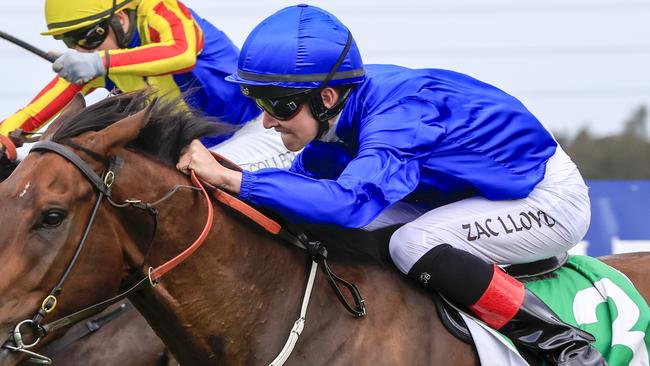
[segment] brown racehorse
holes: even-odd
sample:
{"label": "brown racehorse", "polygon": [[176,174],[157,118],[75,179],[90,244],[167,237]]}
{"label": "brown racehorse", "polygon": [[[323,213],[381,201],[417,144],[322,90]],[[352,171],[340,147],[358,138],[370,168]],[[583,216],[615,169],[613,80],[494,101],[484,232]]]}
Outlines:
{"label": "brown racehorse", "polygon": [[[256,228],[216,203],[214,224],[205,245],[164,277],[159,285],[133,294],[130,298],[182,365],[267,365],[282,348],[299,313],[307,274],[306,253]],[[287,365],[475,365],[478,361],[471,347],[451,336],[439,322],[428,295],[395,270],[385,257],[380,262],[362,253],[344,255],[346,249],[330,247],[330,259],[339,275],[357,284],[366,297],[368,315],[362,318],[351,317],[341,306],[322,275],[316,280],[304,330]],[[31,319],[71,264],[91,216],[99,192],[76,166],[57,154],[41,150],[30,153],[9,179],[0,184],[1,259],[0,276],[0,334],[9,334],[22,320]],[[146,202],[157,202],[174,186],[190,184],[188,178],[173,168],[182,147],[197,136],[216,132],[210,125],[170,104],[159,104],[142,112],[148,96],[142,94],[126,94],[103,101],[79,112],[69,111],[48,131],[49,137],[77,154],[98,174],[106,169],[108,156],[119,156],[125,160],[112,187],[112,201],[119,202],[134,198]],[[113,296],[137,273],[142,274],[148,266],[157,266],[178,254],[201,232],[207,213],[207,204],[196,191],[180,190],[156,206],[159,213],[156,238],[151,244],[152,218],[136,209],[117,208],[104,201],[99,207],[88,238],[57,299],[57,306],[45,316],[46,323]],[[638,284],[646,299],[650,298],[650,279],[642,273],[650,264],[650,253],[614,257],[609,260]],[[27,356],[4,349],[0,355],[2,365],[14,365]],[[42,339],[43,345],[61,335],[55,331]]]}

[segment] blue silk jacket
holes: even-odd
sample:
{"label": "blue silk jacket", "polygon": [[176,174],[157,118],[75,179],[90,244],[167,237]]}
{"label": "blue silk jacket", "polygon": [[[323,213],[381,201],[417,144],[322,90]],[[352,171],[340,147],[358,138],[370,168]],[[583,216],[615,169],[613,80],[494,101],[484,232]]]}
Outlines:
{"label": "blue silk jacket", "polygon": [[291,170],[265,169],[254,172],[244,172],[240,196],[254,203],[271,208],[298,222],[327,223],[350,227],[362,227],[371,222],[380,212],[394,203],[403,200],[432,208],[477,194],[493,201],[525,198],[543,178],[547,161],[554,154],[557,144],[552,136],[520,101],[496,87],[459,73],[438,69],[410,69],[392,65],[366,65],[366,81],[355,90],[342,111],[336,127],[336,141],[315,141],[307,145],[295,160]]}

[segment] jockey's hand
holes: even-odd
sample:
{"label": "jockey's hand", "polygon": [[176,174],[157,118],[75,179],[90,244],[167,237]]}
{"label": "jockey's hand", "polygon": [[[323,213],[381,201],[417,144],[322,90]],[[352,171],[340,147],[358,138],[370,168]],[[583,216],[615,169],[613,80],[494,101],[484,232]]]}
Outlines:
{"label": "jockey's hand", "polygon": [[180,158],[176,166],[177,169],[186,174],[193,170],[197,176],[206,182],[220,188],[225,189],[237,194],[240,192],[242,177],[241,173],[224,167],[218,163],[207,148],[198,140],[193,140],[185,149]]}
{"label": "jockey's hand", "polygon": [[58,73],[63,78],[72,83],[80,85],[87,83],[96,77],[103,76],[105,73],[103,62],[98,52],[85,53],[74,50],[69,50],[57,58],[52,67],[54,71]]}

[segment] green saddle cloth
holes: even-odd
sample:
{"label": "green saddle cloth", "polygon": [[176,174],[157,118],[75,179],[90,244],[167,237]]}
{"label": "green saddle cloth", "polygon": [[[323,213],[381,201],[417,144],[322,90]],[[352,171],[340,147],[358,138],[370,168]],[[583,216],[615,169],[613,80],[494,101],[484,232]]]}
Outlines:
{"label": "green saddle cloth", "polygon": [[635,366],[650,365],[648,350],[650,346],[650,306],[625,275],[619,271],[594,258],[586,256],[570,256],[566,264],[555,272],[554,277],[527,283],[526,287],[548,304],[565,322],[579,327],[597,337],[594,345],[602,354],[610,366]]}

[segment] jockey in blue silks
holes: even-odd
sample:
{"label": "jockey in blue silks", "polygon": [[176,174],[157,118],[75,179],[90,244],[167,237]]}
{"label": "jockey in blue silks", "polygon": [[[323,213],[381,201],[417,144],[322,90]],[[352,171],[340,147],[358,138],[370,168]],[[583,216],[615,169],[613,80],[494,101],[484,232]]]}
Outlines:
{"label": "jockey in blue silks", "polygon": [[259,24],[249,35],[241,51],[237,72],[226,79],[239,84],[243,94],[254,99],[264,111],[263,126],[279,131],[288,150],[302,150],[288,172],[278,169],[236,172],[221,167],[197,141],[191,144],[176,166],[183,171],[191,169],[208,182],[227,189],[256,204],[276,210],[295,221],[332,224],[370,230],[394,224],[404,224],[390,237],[390,253],[396,267],[426,288],[440,293],[466,308],[522,346],[543,354],[553,365],[606,365],[600,354],[591,345],[592,335],[565,323],[521,283],[502,271],[497,265],[530,262],[561,254],[575,245],[586,232],[591,214],[586,186],[575,165],[537,119],[516,98],[491,85],[459,73],[437,69],[415,70],[392,65],[364,65],[352,34],[335,16],[314,6],[299,5],[282,9]]}

